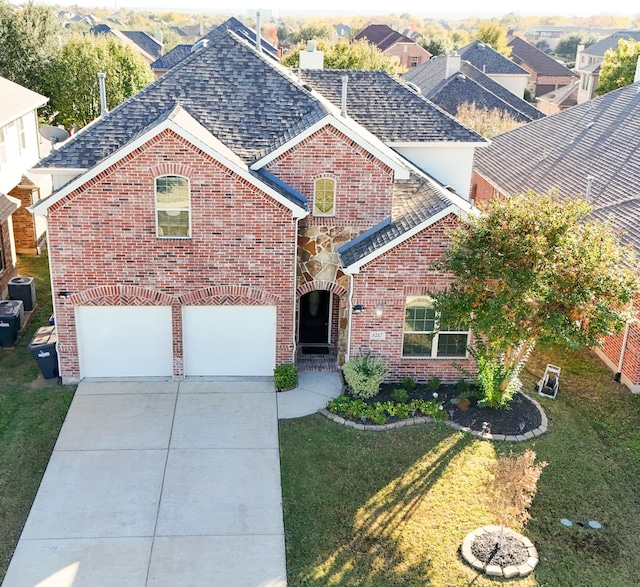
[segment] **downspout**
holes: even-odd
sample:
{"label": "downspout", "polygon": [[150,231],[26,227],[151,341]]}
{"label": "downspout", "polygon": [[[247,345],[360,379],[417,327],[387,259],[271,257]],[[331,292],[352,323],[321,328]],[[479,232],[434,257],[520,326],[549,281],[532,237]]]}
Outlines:
{"label": "downspout", "polygon": [[349,276],[350,280],[350,284],[348,300],[348,306],[347,310],[348,314],[347,329],[347,343],[345,355],[345,362],[350,359],[351,343],[352,317],[353,300],[354,282],[354,278],[353,274],[344,272]]}
{"label": "downspout", "polygon": [[298,261],[297,252],[299,228],[299,224],[300,218],[295,218],[295,228],[294,249],[293,280],[293,294],[292,298],[293,302],[293,315],[292,342],[292,364],[295,365],[297,348],[297,340],[296,342],[298,327],[298,322],[296,319],[297,293],[297,265]]}
{"label": "downspout", "polygon": [[620,355],[616,374],[614,376],[614,381],[619,383],[621,380],[624,361],[624,357],[626,353],[626,351],[631,320],[626,323],[626,324],[623,336]]}

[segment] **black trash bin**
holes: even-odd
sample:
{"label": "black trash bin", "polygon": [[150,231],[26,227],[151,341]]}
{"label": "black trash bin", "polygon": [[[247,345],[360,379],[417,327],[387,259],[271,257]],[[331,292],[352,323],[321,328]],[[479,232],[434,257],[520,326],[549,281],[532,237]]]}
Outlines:
{"label": "black trash bin", "polygon": [[37,362],[44,379],[52,379],[58,377],[58,362],[56,346],[57,338],[55,326],[40,327],[36,332],[28,348]]}
{"label": "black trash bin", "polygon": [[0,346],[5,347],[14,347],[17,339],[18,334],[23,325],[24,317],[23,302],[20,300],[2,300],[0,303]]}
{"label": "black trash bin", "polygon": [[21,300],[23,303],[24,311],[28,312],[33,310],[36,304],[35,281],[33,277],[14,277],[8,283],[8,295],[11,300]]}

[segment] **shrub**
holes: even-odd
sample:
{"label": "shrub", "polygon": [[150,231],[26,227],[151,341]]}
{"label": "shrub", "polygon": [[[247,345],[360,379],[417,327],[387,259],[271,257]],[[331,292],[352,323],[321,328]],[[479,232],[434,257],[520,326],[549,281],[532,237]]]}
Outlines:
{"label": "shrub", "polygon": [[435,376],[430,378],[427,382],[427,387],[432,391],[437,391],[441,384],[441,379]]}
{"label": "shrub", "polygon": [[291,389],[297,386],[298,376],[296,367],[292,364],[284,364],[276,366],[274,370],[274,379],[277,390]]}
{"label": "shrub", "polygon": [[405,390],[409,392],[413,391],[415,389],[416,385],[416,380],[412,377],[404,377],[401,382],[401,387]]}
{"label": "shrub", "polygon": [[410,402],[409,406],[411,410],[424,416],[428,416],[436,420],[444,420],[446,417],[442,404],[432,400],[415,399]]}
{"label": "shrub", "polygon": [[365,399],[377,395],[386,375],[386,367],[381,359],[366,356],[352,358],[344,364],[342,368],[345,379],[354,397]]}
{"label": "shrub", "polygon": [[456,382],[456,387],[457,391],[461,394],[468,394],[469,390],[469,383],[466,379],[462,378]]}
{"label": "shrub", "polygon": [[404,388],[397,388],[392,391],[391,396],[393,400],[397,402],[402,403],[406,402],[408,399],[408,391]]}

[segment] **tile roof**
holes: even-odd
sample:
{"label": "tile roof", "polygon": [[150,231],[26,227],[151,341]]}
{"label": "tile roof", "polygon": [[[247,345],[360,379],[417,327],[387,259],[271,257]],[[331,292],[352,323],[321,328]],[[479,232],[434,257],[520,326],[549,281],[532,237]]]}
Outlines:
{"label": "tile roof", "polygon": [[493,80],[466,61],[461,61],[459,72],[445,79],[447,56],[438,56],[404,74],[405,79],[418,86],[425,97],[439,106],[454,116],[463,103],[474,103],[478,106],[489,109],[498,109],[507,113],[519,122],[527,122],[544,117],[543,113]]}
{"label": "tile roof", "polygon": [[620,40],[621,39],[636,41],[640,41],[640,31],[619,31],[585,48],[583,52],[584,54],[603,57],[607,50],[617,48]]}
{"label": "tile roof", "polygon": [[151,68],[154,70],[168,70],[172,68],[188,56],[191,52],[193,45],[187,44],[181,44],[174,47],[151,64]]}
{"label": "tile roof", "polygon": [[451,206],[451,202],[444,197],[442,190],[436,183],[429,178],[414,174],[409,180],[396,181],[394,185],[394,215],[341,247],[338,251],[343,268],[348,267],[381,249],[416,227],[432,218],[436,214]]}
{"label": "tile roof", "polygon": [[141,130],[153,124],[179,102],[209,131],[246,162],[251,163],[263,153],[279,146],[315,123],[326,115],[326,109],[319,100],[288,76],[285,69],[277,67],[269,57],[262,56],[231,32],[226,31],[207,46],[192,54],[171,70],[102,118],[96,120],[39,163],[38,167],[90,168],[133,139]]}
{"label": "tile roof", "polygon": [[474,41],[458,50],[463,59],[469,62],[481,71],[489,75],[495,74],[514,75],[529,75],[529,72],[496,51],[489,45],[477,40]]}
{"label": "tile roof", "polygon": [[161,57],[163,45],[145,32],[141,31],[121,31],[123,35],[133,42],[144,51],[152,57],[156,58]]}
{"label": "tile roof", "polygon": [[383,71],[339,70],[306,70],[302,72],[302,80],[340,109],[342,92],[342,76],[348,76],[347,102],[347,115],[386,143],[440,141],[455,142],[485,142],[484,138],[457,122],[454,118],[395,78]]}
{"label": "tile roof", "polygon": [[538,75],[574,78],[578,77],[575,73],[533,45],[518,37],[513,37],[508,44],[512,49],[511,59],[516,63],[520,65],[524,63],[534,70]]}
{"label": "tile roof", "polygon": [[357,34],[354,38],[354,40],[366,39],[371,43],[377,46],[383,52],[398,42],[413,43],[415,42],[401,33],[392,29],[388,25],[380,24],[373,24],[368,26]]}
{"label": "tile roof", "polygon": [[594,207],[593,217],[606,220],[612,217],[614,226],[622,232],[622,239],[640,252],[640,156],[640,86],[639,82],[495,137],[489,147],[476,151],[474,169],[504,193],[520,193],[529,189],[539,192],[546,192],[555,187],[564,198],[586,193],[588,175],[593,178],[589,198]]}
{"label": "tile roof", "polygon": [[20,204],[17,200],[2,193],[0,193],[0,223],[4,223],[20,206]]}

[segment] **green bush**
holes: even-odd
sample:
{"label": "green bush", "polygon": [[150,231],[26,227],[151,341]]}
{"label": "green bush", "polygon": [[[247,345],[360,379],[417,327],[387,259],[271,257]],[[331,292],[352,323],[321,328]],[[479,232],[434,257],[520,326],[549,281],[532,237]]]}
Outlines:
{"label": "green bush", "polygon": [[393,400],[397,402],[402,403],[406,402],[408,399],[408,391],[404,388],[397,388],[392,391],[391,396]]}
{"label": "green bush", "polygon": [[297,386],[298,376],[296,367],[292,364],[283,364],[277,366],[274,370],[274,379],[277,390],[291,389]]}
{"label": "green bush", "polygon": [[364,399],[376,396],[379,392],[380,385],[382,384],[386,375],[386,367],[381,359],[367,356],[361,356],[352,358],[344,364],[342,368],[345,380],[351,391],[353,397]]}
{"label": "green bush", "polygon": [[396,417],[400,419],[406,419],[415,415],[429,416],[435,420],[442,420],[447,417],[442,405],[436,401],[415,399],[408,403],[396,403],[389,401],[383,403],[379,402],[368,404],[360,399],[354,399],[344,394],[328,402],[328,410],[333,413],[342,415],[346,418],[354,421],[367,420],[379,425],[385,424],[389,417]]}
{"label": "green bush", "polygon": [[466,379],[462,378],[456,382],[456,387],[457,391],[461,394],[467,394],[469,391],[470,384],[469,383]]}
{"label": "green bush", "polygon": [[430,378],[427,382],[427,387],[432,391],[437,391],[441,384],[441,379],[435,376]]}
{"label": "green bush", "polygon": [[412,377],[404,377],[401,382],[401,387],[405,390],[409,392],[413,391],[415,389],[416,385],[416,380]]}

